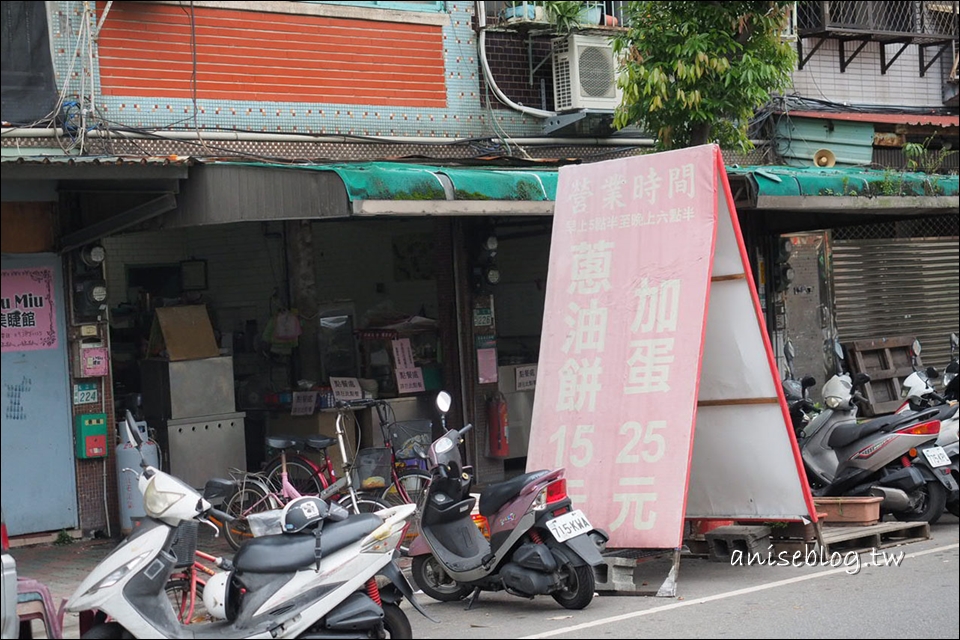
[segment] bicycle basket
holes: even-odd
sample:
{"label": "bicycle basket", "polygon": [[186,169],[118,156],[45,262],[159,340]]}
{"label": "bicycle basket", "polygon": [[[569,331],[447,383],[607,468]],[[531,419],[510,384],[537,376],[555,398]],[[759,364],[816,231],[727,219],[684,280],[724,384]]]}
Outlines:
{"label": "bicycle basket", "polygon": [[358,452],[353,472],[353,479],[355,486],[362,490],[382,489],[386,487],[391,473],[391,449],[385,448],[364,448]]}
{"label": "bicycle basket", "polygon": [[390,427],[390,439],[397,459],[404,460],[417,458],[414,449],[415,444],[420,444],[424,451],[428,450],[432,442],[432,421],[425,419],[394,422]]}
{"label": "bicycle basket", "polygon": [[193,563],[197,546],[199,522],[192,520],[190,521],[185,521],[178,525],[174,540],[171,546],[171,551],[176,558],[175,568],[183,568],[191,566]]}

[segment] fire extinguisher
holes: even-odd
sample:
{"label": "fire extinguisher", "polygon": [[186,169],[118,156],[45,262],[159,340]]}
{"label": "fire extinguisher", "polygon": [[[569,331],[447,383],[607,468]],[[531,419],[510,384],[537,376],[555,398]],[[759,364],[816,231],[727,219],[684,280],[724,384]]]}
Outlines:
{"label": "fire extinguisher", "polygon": [[487,399],[488,427],[490,446],[490,457],[505,457],[509,456],[508,427],[508,407],[505,396],[500,392]]}

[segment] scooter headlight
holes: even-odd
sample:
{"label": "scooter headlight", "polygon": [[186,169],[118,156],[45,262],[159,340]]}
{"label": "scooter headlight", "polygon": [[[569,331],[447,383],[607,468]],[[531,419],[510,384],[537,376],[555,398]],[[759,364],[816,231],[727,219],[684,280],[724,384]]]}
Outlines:
{"label": "scooter headlight", "polygon": [[151,480],[143,492],[144,508],[147,515],[155,518],[159,517],[178,501],[187,494],[181,492],[163,491],[158,489],[154,480]]}
{"label": "scooter headlight", "polygon": [[824,399],[825,404],[828,408],[832,409],[836,409],[843,404],[843,399],[839,397],[835,396],[829,396]]}
{"label": "scooter headlight", "polygon": [[121,567],[112,572],[86,592],[84,595],[90,595],[102,589],[111,587],[121,580],[131,571],[135,568],[146,558],[151,555],[151,552],[146,552],[139,555]]}
{"label": "scooter headlight", "polygon": [[943,377],[943,383],[945,387],[947,386],[956,378],[957,374],[955,373],[945,373]]}

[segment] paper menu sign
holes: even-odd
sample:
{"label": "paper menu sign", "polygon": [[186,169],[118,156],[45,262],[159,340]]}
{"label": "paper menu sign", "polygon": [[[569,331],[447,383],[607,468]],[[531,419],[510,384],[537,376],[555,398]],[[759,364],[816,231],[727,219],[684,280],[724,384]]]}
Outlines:
{"label": "paper menu sign", "polygon": [[363,398],[363,393],[357,378],[336,377],[330,377],[330,384],[335,400],[342,401],[358,400]]}
{"label": "paper menu sign", "polygon": [[298,391],[292,393],[292,398],[291,415],[302,416],[308,416],[314,414],[316,406],[318,392],[314,391]]}
{"label": "paper menu sign", "polygon": [[399,394],[421,392],[426,390],[421,367],[415,367],[408,369],[396,369],[395,373],[397,381],[398,390]]}
{"label": "paper menu sign", "polygon": [[414,358],[409,337],[391,340],[396,370],[404,370],[415,368]]}

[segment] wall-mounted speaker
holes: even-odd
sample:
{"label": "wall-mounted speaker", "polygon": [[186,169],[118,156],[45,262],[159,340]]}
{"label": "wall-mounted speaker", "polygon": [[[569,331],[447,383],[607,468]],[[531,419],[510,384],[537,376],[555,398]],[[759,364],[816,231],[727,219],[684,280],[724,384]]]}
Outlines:
{"label": "wall-mounted speaker", "polygon": [[818,149],[813,156],[813,164],[818,167],[833,167],[836,163],[836,156],[830,149]]}

